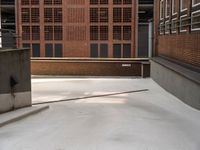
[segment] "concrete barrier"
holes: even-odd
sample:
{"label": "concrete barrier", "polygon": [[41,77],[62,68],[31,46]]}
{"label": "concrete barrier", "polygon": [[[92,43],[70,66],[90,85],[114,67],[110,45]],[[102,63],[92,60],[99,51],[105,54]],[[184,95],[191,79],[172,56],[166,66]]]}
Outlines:
{"label": "concrete barrier", "polygon": [[6,112],[12,110],[28,106],[31,106],[31,89],[30,68],[30,51],[27,49],[7,49],[5,50],[0,50],[0,113]]}
{"label": "concrete barrier", "polygon": [[151,76],[153,80],[154,80],[165,89],[180,99],[185,103],[195,108],[200,109],[200,73],[198,72],[193,71],[182,66],[167,60],[160,58],[154,58],[151,62]]}
{"label": "concrete barrier", "polygon": [[[150,69],[150,65],[142,70],[142,63],[145,62],[149,62],[149,60],[147,59],[102,59],[82,58],[66,58],[58,59],[52,58],[54,59],[44,58],[32,58],[31,63],[31,69],[32,75],[59,75],[80,76],[141,76],[143,71],[144,72],[150,72],[149,67]],[[149,74],[151,73],[147,73],[145,74]]]}

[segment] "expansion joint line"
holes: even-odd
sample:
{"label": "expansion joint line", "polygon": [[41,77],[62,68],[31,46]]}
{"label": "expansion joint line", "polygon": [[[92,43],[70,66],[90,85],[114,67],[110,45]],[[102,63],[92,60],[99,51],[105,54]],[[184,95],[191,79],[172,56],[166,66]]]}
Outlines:
{"label": "expansion joint line", "polygon": [[103,97],[112,96],[125,94],[134,93],[145,92],[150,90],[148,89],[143,89],[139,90],[135,90],[131,91],[119,92],[106,94],[96,95],[91,96],[79,97],[67,99],[61,100],[49,101],[43,102],[33,103],[32,105],[48,104],[53,103],[57,103],[61,102],[72,101],[86,99],[96,98]]}

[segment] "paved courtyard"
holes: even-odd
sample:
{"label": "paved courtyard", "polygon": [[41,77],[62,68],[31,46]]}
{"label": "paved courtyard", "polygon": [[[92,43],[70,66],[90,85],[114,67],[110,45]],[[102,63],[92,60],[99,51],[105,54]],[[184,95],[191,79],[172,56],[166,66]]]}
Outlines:
{"label": "paved courtyard", "polygon": [[[116,78],[36,78],[32,80],[32,91],[33,102],[36,103],[74,99],[71,101],[65,101],[57,103],[50,103],[50,109],[29,117],[25,119],[0,128],[0,150],[200,150],[200,112],[188,106],[158,86],[155,82],[150,79]],[[148,91],[135,92],[133,91],[148,89]]]}

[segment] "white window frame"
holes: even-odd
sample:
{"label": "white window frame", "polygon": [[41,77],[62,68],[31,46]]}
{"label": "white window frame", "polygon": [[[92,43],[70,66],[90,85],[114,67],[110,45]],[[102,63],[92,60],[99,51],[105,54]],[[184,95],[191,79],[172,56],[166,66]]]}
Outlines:
{"label": "white window frame", "polygon": [[[171,33],[177,33],[177,28],[176,28],[175,32],[171,27]],[[172,23],[173,21],[177,21],[177,18],[173,18],[175,19],[172,19]],[[176,22],[176,26],[177,26],[177,22]],[[171,25],[172,27],[172,24]]]}
{"label": "white window frame", "polygon": [[[164,18],[164,12],[162,12],[162,8],[164,8],[164,0],[160,0],[160,20],[163,20]],[[162,17],[162,15],[163,15],[163,16]]]}
{"label": "white window frame", "polygon": [[191,13],[191,31],[196,31],[200,30],[200,28],[194,28],[194,30],[192,24],[193,20],[193,16],[192,18],[193,14],[198,13],[200,12],[200,10],[196,11],[195,11]]}
{"label": "white window frame", "polygon": [[165,34],[170,34],[170,29],[169,27],[168,29],[166,24],[170,22],[168,19],[166,22],[165,20],[165,32],[164,30]]}
{"label": "white window frame", "polygon": [[188,8],[184,8],[183,10],[182,6],[183,7],[182,1],[183,3],[183,0],[180,0],[180,11],[182,12],[188,10]]}
{"label": "white window frame", "polygon": [[[172,15],[176,15],[177,13],[176,6],[175,5],[175,1],[177,0],[172,0]],[[174,7],[176,11],[175,13],[174,11]]]}
{"label": "white window frame", "polygon": [[194,4],[194,0],[192,0],[192,7],[196,7],[196,6],[200,5],[200,2],[196,4]]}
{"label": "white window frame", "polygon": [[182,33],[183,32],[187,32],[187,29],[183,30],[181,30],[181,22],[182,24],[181,18],[187,17],[187,14],[180,16],[180,32]]}
{"label": "white window frame", "polygon": [[[162,32],[160,27],[160,35],[164,35],[164,31],[163,30]],[[163,28],[164,24],[162,21],[159,26],[160,26],[161,28],[161,24]]]}
{"label": "white window frame", "polygon": [[168,11],[168,6],[169,0],[165,0],[165,17],[168,18],[169,18]]}

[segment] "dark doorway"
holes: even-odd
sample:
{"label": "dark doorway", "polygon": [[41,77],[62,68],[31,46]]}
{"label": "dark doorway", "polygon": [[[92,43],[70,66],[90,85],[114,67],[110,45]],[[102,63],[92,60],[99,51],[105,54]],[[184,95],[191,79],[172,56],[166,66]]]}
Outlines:
{"label": "dark doorway", "polygon": [[139,24],[139,28],[138,35],[139,33],[138,38],[138,57],[149,57],[149,51],[148,53],[149,49],[149,25],[146,23],[142,24]]}

